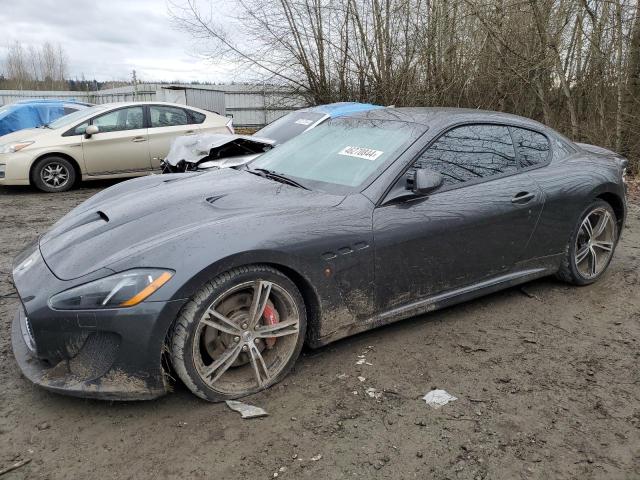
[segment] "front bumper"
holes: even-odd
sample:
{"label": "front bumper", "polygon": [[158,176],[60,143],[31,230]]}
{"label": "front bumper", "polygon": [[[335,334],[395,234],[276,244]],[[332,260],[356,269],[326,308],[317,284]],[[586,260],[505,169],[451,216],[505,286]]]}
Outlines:
{"label": "front bumper", "polygon": [[85,340],[75,356],[61,359],[56,364],[39,358],[27,347],[21,326],[25,313],[21,307],[16,313],[12,326],[12,346],[15,358],[24,376],[33,383],[43,388],[57,393],[80,397],[110,400],[143,400],[156,398],[167,393],[168,388],[161,362],[161,349],[151,358],[144,359],[145,346],[140,345],[140,350],[132,355],[131,349],[127,348],[115,332],[92,332],[84,336]]}
{"label": "front bumper", "polygon": [[156,398],[166,393],[168,388],[162,363],[162,354],[168,329],[185,301],[145,302],[131,308],[85,311],[57,311],[48,307],[48,299],[54,293],[67,289],[69,282],[59,280],[49,270],[36,247],[27,258],[34,258],[27,270],[17,273],[14,269],[14,281],[22,302],[12,324],[12,346],[16,360],[24,375],[32,382],[48,390],[73,396],[114,400],[139,400]]}
{"label": "front bumper", "polygon": [[0,175],[0,185],[30,185],[29,174],[34,158],[33,154],[29,152],[17,152],[10,154],[0,154],[0,164],[3,164],[4,175]]}

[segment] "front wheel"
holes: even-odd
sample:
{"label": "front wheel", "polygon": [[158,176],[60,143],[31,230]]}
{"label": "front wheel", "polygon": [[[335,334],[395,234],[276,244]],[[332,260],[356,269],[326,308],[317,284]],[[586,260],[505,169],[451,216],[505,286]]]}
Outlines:
{"label": "front wheel", "polygon": [[565,258],[558,274],[561,279],[576,285],[588,285],[598,280],[604,273],[610,264],[618,238],[618,228],[615,213],[608,203],[598,199],[584,211],[577,224],[566,248]]}
{"label": "front wheel", "polygon": [[34,185],[41,191],[53,193],[66,191],[72,188],[76,180],[76,172],[72,164],[67,159],[60,157],[48,157],[38,161],[33,170],[32,180]]}
{"label": "front wheel", "polygon": [[183,308],[175,324],[169,340],[170,357],[178,376],[193,393],[209,401],[221,401],[242,397],[267,388],[283,379],[292,367],[300,353],[304,340],[306,328],[306,314],[304,302],[295,284],[281,272],[266,266],[250,266],[238,268],[222,274],[203,286]]}

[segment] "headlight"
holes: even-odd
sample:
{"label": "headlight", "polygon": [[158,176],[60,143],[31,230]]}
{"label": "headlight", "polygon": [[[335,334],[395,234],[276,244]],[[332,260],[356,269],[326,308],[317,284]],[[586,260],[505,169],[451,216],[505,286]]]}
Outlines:
{"label": "headlight", "polygon": [[17,142],[1,145],[0,146],[0,154],[5,154],[14,153],[19,151],[36,142],[33,141],[20,141],[22,142]]}
{"label": "headlight", "polygon": [[155,269],[135,269],[110,276],[71,289],[51,297],[50,302],[51,308],[63,310],[119,308],[135,306],[143,301],[160,288],[171,279],[175,272],[169,270]]}

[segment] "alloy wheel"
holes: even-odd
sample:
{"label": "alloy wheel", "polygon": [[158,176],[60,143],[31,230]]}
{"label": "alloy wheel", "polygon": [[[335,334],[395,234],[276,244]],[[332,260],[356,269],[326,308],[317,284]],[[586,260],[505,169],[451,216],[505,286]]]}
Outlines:
{"label": "alloy wheel", "polygon": [[578,272],[584,279],[592,279],[598,276],[607,266],[612,255],[615,240],[616,230],[615,222],[610,212],[606,208],[598,207],[587,214],[581,225],[576,238],[575,251],[575,264]]}
{"label": "alloy wheel", "polygon": [[214,390],[224,394],[235,395],[267,387],[274,382],[295,352],[300,328],[300,313],[293,298],[286,289],[274,282],[262,280],[255,280],[232,287],[216,298],[201,317],[195,332],[192,355],[197,372],[203,381]]}
{"label": "alloy wheel", "polygon": [[57,189],[64,187],[68,183],[70,175],[66,166],[57,162],[52,162],[45,165],[40,172],[40,176],[43,183],[52,188]]}

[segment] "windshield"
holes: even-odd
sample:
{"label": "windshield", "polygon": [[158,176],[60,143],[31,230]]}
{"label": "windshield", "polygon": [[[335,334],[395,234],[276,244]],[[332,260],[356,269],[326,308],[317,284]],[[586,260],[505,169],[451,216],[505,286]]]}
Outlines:
{"label": "windshield", "polygon": [[305,131],[311,126],[327,115],[323,113],[304,111],[299,111],[288,114],[271,123],[254,134],[255,136],[273,140],[275,140],[275,144],[281,144],[299,135]]}
{"label": "windshield", "polygon": [[351,191],[360,186],[374,173],[395,160],[418,136],[425,128],[409,123],[394,121],[346,118],[332,120],[263,154],[249,165],[250,170],[263,169],[290,177],[309,187],[340,193]]}
{"label": "windshield", "polygon": [[61,117],[48,125],[49,128],[54,129],[63,128],[71,125],[86,118],[90,118],[92,116],[101,112],[108,107],[104,105],[99,105],[93,107],[80,110],[65,116]]}

